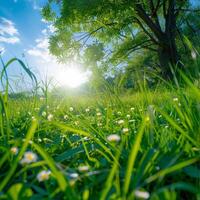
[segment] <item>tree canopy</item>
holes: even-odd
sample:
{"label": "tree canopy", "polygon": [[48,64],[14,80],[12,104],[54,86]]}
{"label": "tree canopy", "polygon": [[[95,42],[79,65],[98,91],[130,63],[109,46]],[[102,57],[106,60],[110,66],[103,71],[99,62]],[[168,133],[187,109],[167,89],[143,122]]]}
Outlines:
{"label": "tree canopy", "polygon": [[133,61],[139,56],[150,57],[151,59],[141,59],[147,61],[154,59],[154,64],[150,67],[154,67],[160,71],[163,77],[167,79],[172,77],[171,69],[179,68],[183,68],[181,53],[182,47],[186,49],[184,56],[190,52],[185,38],[192,40],[198,35],[200,28],[199,22],[197,22],[200,17],[200,10],[196,7],[188,0],[137,0],[135,1],[127,0],[49,0],[42,12],[46,20],[53,22],[56,29],[54,35],[50,37],[50,52],[59,58],[58,59],[63,61],[75,54],[81,56],[86,55],[86,60],[90,60],[92,65],[96,64],[105,63],[107,68],[125,65],[130,68],[133,67]]}

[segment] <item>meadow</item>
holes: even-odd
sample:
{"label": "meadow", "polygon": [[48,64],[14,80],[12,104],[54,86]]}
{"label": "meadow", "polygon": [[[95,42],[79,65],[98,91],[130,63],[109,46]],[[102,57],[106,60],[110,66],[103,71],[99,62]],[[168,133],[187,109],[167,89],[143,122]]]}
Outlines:
{"label": "meadow", "polygon": [[1,94],[0,114],[0,125],[1,129],[0,142],[0,199],[32,199],[81,199],[86,200],[103,199],[139,199],[164,200],[187,199],[191,200],[200,199],[200,100],[200,89],[183,74],[184,88],[171,85],[165,85],[152,89],[141,87],[140,91],[129,94],[109,91],[77,97],[56,97],[47,92],[42,96],[34,96],[23,98],[10,98],[8,94]]}
{"label": "meadow", "polygon": [[92,0],[1,0],[0,5],[0,200],[200,200],[200,11],[200,0]]}

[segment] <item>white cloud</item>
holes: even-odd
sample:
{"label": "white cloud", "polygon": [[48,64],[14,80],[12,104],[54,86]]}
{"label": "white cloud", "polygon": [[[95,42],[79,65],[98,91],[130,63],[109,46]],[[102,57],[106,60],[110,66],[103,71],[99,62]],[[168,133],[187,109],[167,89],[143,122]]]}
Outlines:
{"label": "white cloud", "polygon": [[56,63],[56,58],[50,54],[49,49],[49,36],[56,31],[55,27],[52,25],[48,25],[47,28],[43,29],[42,32],[42,37],[35,40],[36,44],[35,47],[32,48],[27,51],[28,54],[36,57],[40,58],[40,59],[43,63],[48,62],[52,62]]}
{"label": "white cloud", "polygon": [[53,57],[50,53],[48,48],[49,46],[49,42],[48,38],[44,37],[42,38],[40,38],[35,40],[36,44],[36,46],[28,50],[27,53],[32,56],[34,56],[40,59],[41,62],[46,63],[44,62],[49,62],[53,60],[54,62],[55,58],[56,57]]}
{"label": "white cloud", "polygon": [[0,36],[0,42],[6,43],[13,44],[20,42],[19,38],[17,37],[4,37]]}
{"label": "white cloud", "polygon": [[0,34],[3,35],[7,34],[11,36],[16,35],[18,35],[19,34],[17,29],[15,27],[14,23],[11,21],[5,18],[1,17],[0,18]]}
{"label": "white cloud", "polygon": [[43,35],[46,35],[47,33],[47,29],[43,29],[42,32]]}
{"label": "white cloud", "polygon": [[20,42],[19,35],[19,33],[15,26],[15,25],[12,21],[2,17],[0,17],[0,42],[4,43],[8,43],[13,44]]}
{"label": "white cloud", "polygon": [[43,38],[45,39],[37,39],[36,41],[37,43],[37,47],[41,49],[48,49],[49,45],[49,39],[47,38]]}

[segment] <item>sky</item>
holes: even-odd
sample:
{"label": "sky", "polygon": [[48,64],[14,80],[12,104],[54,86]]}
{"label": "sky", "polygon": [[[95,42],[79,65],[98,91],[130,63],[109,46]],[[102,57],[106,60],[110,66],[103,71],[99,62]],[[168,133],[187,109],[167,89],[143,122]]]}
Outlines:
{"label": "sky", "polygon": [[[78,86],[87,80],[87,74],[79,72],[78,69],[73,70],[65,71],[66,66],[57,63],[56,58],[50,55],[48,48],[48,38],[55,30],[55,28],[44,20],[41,15],[41,9],[45,4],[47,0],[0,0],[0,51],[3,59],[5,63],[11,58],[16,57],[22,59],[30,68],[36,75],[40,79],[44,80],[46,76],[55,78],[59,83],[64,82],[69,85],[71,80],[71,86],[74,87]],[[9,67],[8,72],[9,75],[13,81],[13,87],[20,89],[26,89],[23,83],[21,84],[20,78],[21,74],[24,74],[22,68],[16,63]],[[66,81],[65,73],[69,74]],[[29,87],[28,82],[26,87]],[[74,78],[72,81],[72,75]],[[76,66],[71,66],[74,68]]]}

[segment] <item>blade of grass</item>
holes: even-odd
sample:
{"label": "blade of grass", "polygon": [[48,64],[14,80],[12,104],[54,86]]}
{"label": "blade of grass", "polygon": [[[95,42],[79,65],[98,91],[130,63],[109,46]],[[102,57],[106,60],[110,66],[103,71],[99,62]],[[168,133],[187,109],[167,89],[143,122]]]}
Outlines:
{"label": "blade of grass", "polygon": [[195,158],[185,161],[182,162],[170,167],[166,169],[164,169],[151,176],[145,180],[145,183],[148,184],[152,182],[161,177],[163,177],[168,174],[176,171],[192,164],[196,162],[200,161],[200,158]]}
{"label": "blade of grass", "polygon": [[75,129],[71,127],[61,124],[56,122],[57,123],[51,123],[58,127],[66,131],[69,131],[77,134],[83,136],[88,137],[94,140],[98,145],[102,147],[105,151],[106,152],[110,155],[115,162],[116,162],[116,159],[114,155],[113,157],[113,155],[109,148],[106,147],[100,140],[96,138],[91,134],[81,130]]}
{"label": "blade of grass", "polygon": [[186,138],[194,145],[197,147],[200,145],[192,138],[188,135],[188,133],[183,130],[172,118],[168,116],[165,112],[158,108],[156,108],[165,118],[172,126]]}
{"label": "blade of grass", "polygon": [[115,155],[117,162],[114,162],[109,174],[107,179],[103,190],[101,194],[100,200],[102,200],[106,199],[106,197],[112,186],[114,177],[116,173],[119,166],[118,163],[118,161],[120,157],[121,152],[123,147],[123,142],[120,146],[120,151],[118,151],[116,157]]}
{"label": "blade of grass", "polygon": [[125,180],[123,188],[123,197],[126,198],[126,195],[129,189],[130,182],[131,180],[132,172],[135,162],[138,152],[140,148],[141,143],[143,134],[144,132],[145,126],[146,124],[144,119],[141,125],[140,129],[137,135],[136,136],[134,144],[133,144],[129,155],[127,167],[125,175]]}

